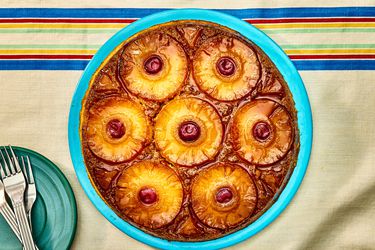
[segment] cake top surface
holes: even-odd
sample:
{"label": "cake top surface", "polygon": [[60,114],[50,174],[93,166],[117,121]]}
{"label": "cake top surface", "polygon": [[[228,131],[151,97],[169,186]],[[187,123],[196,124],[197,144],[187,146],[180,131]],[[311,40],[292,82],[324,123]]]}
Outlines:
{"label": "cake top surface", "polygon": [[120,217],[150,234],[170,240],[189,241],[199,241],[217,238],[236,231],[252,223],[271,206],[287,182],[296,164],[299,147],[297,117],[292,96],[281,74],[264,52],[251,42],[232,30],[215,24],[198,21],[178,21],[152,27],[126,40],[105,60],[92,79],[84,101],[81,116],[81,136],[85,162],[93,184],[103,199]]}

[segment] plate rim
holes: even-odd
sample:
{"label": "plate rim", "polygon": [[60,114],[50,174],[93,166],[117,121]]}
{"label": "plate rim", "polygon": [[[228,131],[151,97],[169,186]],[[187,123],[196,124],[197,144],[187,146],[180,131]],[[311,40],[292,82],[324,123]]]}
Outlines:
{"label": "plate rim", "polygon": [[[248,239],[263,229],[276,219],[292,200],[298,190],[307,169],[312,147],[313,131],[313,125],[311,107],[305,87],[301,78],[293,63],[280,47],[264,33],[245,21],[221,12],[201,9],[176,9],[159,12],[139,19],[116,33],[101,47],[88,64],[77,86],[72,99],[69,116],[68,127],[68,138],[71,157],[77,177],[86,194],[99,212],[117,228],[131,237],[150,246],[166,249],[201,249],[215,249],[228,247]],[[121,219],[100,197],[96,192],[89,179],[83,159],[79,127],[81,104],[92,76],[105,58],[124,40],[141,31],[157,24],[179,20],[199,20],[217,23],[236,31],[249,39],[262,49],[273,62],[285,79],[292,94],[296,109],[300,134],[300,150],[295,168],[287,184],[274,204],[261,216],[251,224],[244,228],[235,232],[217,239],[205,241],[193,242],[171,241],[150,235]]]}
{"label": "plate rim", "polygon": [[12,148],[16,151],[20,151],[25,154],[28,155],[32,155],[41,160],[44,164],[49,166],[49,169],[53,171],[62,183],[65,191],[67,191],[67,196],[68,196],[71,203],[73,219],[72,218],[73,224],[73,228],[71,236],[69,237],[69,241],[66,249],[70,249],[73,243],[76,234],[77,226],[78,215],[77,204],[75,196],[72,188],[69,181],[68,180],[62,171],[58,168],[56,164],[54,163],[49,159],[43,155],[31,149],[19,146],[13,146],[12,144]]}

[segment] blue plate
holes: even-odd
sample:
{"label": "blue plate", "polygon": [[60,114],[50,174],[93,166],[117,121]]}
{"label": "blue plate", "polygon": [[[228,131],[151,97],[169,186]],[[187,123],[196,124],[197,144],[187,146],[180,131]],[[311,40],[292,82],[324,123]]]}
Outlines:
{"label": "blue plate", "polygon": [[[102,46],[87,66],[78,85],[72,100],[69,118],[69,143],[71,156],[77,176],[85,192],[96,207],[112,224],[131,237],[151,246],[163,249],[217,249],[227,247],[245,240],[259,232],[268,225],[285,209],[296,193],[304,176],[309,161],[312,143],[312,115],[308,97],[303,83],[295,67],[288,57],[277,44],[262,32],[253,26],[235,17],[215,11],[196,9],[180,9],[161,12],[145,17],[129,25],[117,33]],[[131,225],[119,217],[100,197],[90,182],[83,159],[79,129],[81,104],[93,75],[110,53],[125,40],[139,32],[155,25],[178,20],[200,20],[212,22],[225,26],[242,34],[261,48],[269,57],[280,71],[286,81],[293,96],[297,112],[300,135],[300,150],[296,167],[289,181],[276,202],[257,220],[245,228],[218,239],[200,242],[184,242],[170,241],[152,236]]]}

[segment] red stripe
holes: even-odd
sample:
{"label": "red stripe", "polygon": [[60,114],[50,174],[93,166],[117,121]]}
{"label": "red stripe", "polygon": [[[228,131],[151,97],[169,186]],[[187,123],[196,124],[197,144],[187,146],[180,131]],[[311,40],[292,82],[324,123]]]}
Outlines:
{"label": "red stripe", "polygon": [[369,54],[343,55],[337,54],[339,55],[289,55],[289,58],[292,59],[375,59],[375,54]]}
{"label": "red stripe", "polygon": [[90,59],[94,56],[92,55],[0,55],[0,59]]}
{"label": "red stripe", "polygon": [[[13,19],[7,18],[0,19],[0,23],[130,23],[138,20],[134,18],[116,19],[86,19],[78,18],[74,19],[70,18],[57,19],[43,18],[15,18]],[[342,18],[290,18],[268,19],[246,19],[244,20],[252,24],[273,23],[303,23],[326,22],[375,22],[375,18],[371,17],[366,18],[364,17],[360,18],[344,17]]]}
{"label": "red stripe", "polygon": [[45,19],[25,18],[22,18],[18,19],[0,19],[0,23],[129,23],[133,22],[138,19]]}
{"label": "red stripe", "polygon": [[[340,54],[336,55],[289,55],[289,58],[294,59],[375,59],[375,54],[357,54],[347,55]],[[94,56],[92,55],[0,55],[0,59],[90,59]]]}
{"label": "red stripe", "polygon": [[284,18],[282,19],[248,19],[244,20],[246,21],[253,24],[272,23],[305,23],[324,22],[329,22],[327,23],[334,22],[375,22],[375,18]]}

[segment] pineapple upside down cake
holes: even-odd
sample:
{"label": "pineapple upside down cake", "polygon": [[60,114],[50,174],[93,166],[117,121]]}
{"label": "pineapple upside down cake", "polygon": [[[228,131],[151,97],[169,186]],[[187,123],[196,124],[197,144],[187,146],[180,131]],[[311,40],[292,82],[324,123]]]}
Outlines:
{"label": "pineapple upside down cake", "polygon": [[199,21],[178,21],[152,27],[135,35],[121,44],[102,64],[92,78],[82,107],[80,128],[84,158],[92,183],[104,201],[124,220],[152,235],[169,240],[188,241],[200,241],[218,238],[247,226],[261,216],[275,201],[285,186],[296,164],[299,148],[299,136],[296,112],[291,94],[280,72],[260,48],[233,30],[211,23]]}

